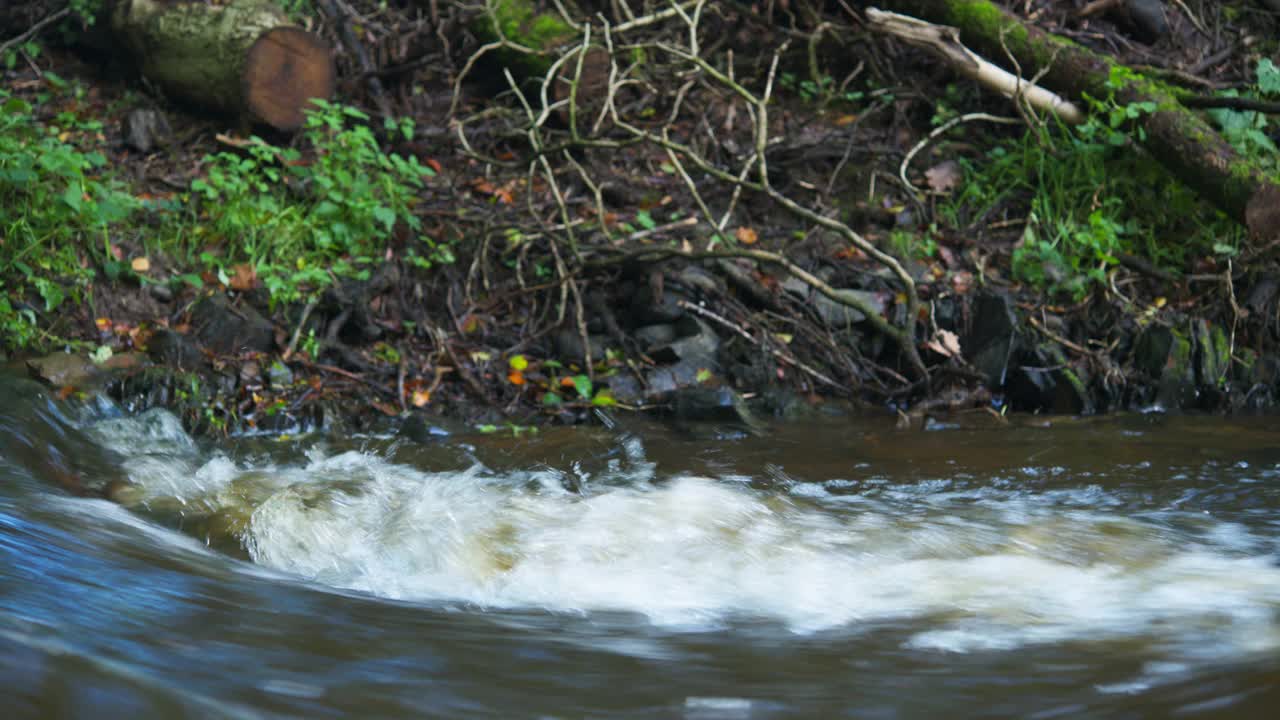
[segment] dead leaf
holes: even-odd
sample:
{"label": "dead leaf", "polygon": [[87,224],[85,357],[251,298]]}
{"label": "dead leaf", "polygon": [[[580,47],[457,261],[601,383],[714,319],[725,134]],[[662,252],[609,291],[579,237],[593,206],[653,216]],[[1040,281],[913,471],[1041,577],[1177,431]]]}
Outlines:
{"label": "dead leaf", "polygon": [[958,163],[954,160],[946,160],[926,170],[925,174],[927,182],[931,190],[938,193],[947,193],[957,188],[962,179],[962,172]]}
{"label": "dead leaf", "polygon": [[520,386],[524,385],[526,381],[523,373],[517,370],[513,370],[507,375],[507,380],[513,385]]}
{"label": "dead leaf", "polygon": [[131,262],[131,267],[134,272],[139,273],[147,273],[150,269],[150,265],[148,257],[139,257],[133,259]]}
{"label": "dead leaf", "polygon": [[430,391],[426,390],[416,390],[411,395],[410,402],[415,407],[422,407],[430,402]]}
{"label": "dead leaf", "polygon": [[756,231],[749,227],[740,227],[735,231],[735,236],[738,241],[746,245],[750,245],[755,244],[758,240],[758,236]]}
{"label": "dead leaf", "polygon": [[255,268],[246,262],[232,266],[233,273],[230,279],[230,287],[234,290],[243,292],[257,287],[258,279]]}
{"label": "dead leaf", "polygon": [[926,348],[946,357],[957,357],[961,352],[959,337],[954,333],[947,330],[939,330],[935,338],[926,343]]}

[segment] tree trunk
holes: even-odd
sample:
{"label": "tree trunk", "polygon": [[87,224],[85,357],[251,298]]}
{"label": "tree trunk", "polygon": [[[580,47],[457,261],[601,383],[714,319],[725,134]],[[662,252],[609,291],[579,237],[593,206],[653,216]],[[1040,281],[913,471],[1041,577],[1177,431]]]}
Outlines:
{"label": "tree trunk", "polygon": [[167,93],[191,103],[258,122],[286,131],[299,128],[305,119],[303,111],[312,98],[329,99],[334,89],[335,75],[329,46],[315,35],[291,24],[282,11],[266,0],[232,0],[223,6],[188,0],[119,0],[110,17],[112,32],[135,57],[144,75]]}
{"label": "tree trunk", "polygon": [[[1252,200],[1254,208],[1275,198],[1280,190],[1280,180],[1237,152],[1197,114],[1179,104],[1171,88],[1063,38],[1054,36],[1022,21],[988,0],[882,0],[881,6],[933,22],[958,27],[963,43],[993,61],[1002,61],[1010,55],[1018,61],[1023,77],[1031,77],[1044,68],[1049,68],[1041,83],[1061,93],[1081,101],[1086,94],[1097,99],[1113,96],[1120,105],[1147,101],[1156,104],[1156,110],[1137,119],[1144,132],[1139,142],[1175,176],[1243,225],[1258,213],[1246,213]],[[1249,227],[1256,237],[1267,229]],[[1119,84],[1114,90],[1107,85],[1109,80]]]}

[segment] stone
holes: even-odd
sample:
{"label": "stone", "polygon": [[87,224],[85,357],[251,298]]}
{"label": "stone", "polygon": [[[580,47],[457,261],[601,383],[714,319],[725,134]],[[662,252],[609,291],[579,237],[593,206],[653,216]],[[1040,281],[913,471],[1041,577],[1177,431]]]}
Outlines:
{"label": "stone", "polygon": [[[865,320],[865,316],[860,310],[816,292],[813,296],[813,306],[824,322],[833,327],[845,327]],[[878,314],[883,314],[887,306],[885,294],[862,290],[837,288],[836,293],[842,297],[864,303]]]}
{"label": "stone", "polygon": [[[557,356],[562,362],[571,363],[581,363],[586,355],[579,332],[573,328],[563,328],[555,334],[554,342]],[[597,362],[605,359],[605,352],[610,340],[607,335],[588,335],[588,339],[591,363]]]}
{"label": "stone", "polygon": [[144,154],[150,153],[159,146],[167,144],[172,135],[172,131],[164,115],[157,110],[149,109],[136,109],[129,112],[125,117],[122,123],[123,140],[125,145]]}
{"label": "stone", "polygon": [[985,293],[977,297],[972,308],[973,323],[969,332],[961,341],[961,346],[971,364],[986,377],[988,386],[993,389],[1005,386],[1007,370],[1017,342],[1017,320],[1012,303],[1006,295],[995,293]]}
{"label": "stone", "polygon": [[673,324],[655,324],[638,328],[634,333],[636,340],[646,349],[668,344],[677,339],[677,330]]}
{"label": "stone", "polygon": [[1136,344],[1134,360],[1135,366],[1155,382],[1155,402],[1166,409],[1194,408],[1198,399],[1198,391],[1195,373],[1193,346],[1191,339],[1167,326],[1151,325],[1143,331]]}
{"label": "stone", "polygon": [[195,339],[215,354],[235,354],[245,352],[270,352],[274,345],[274,326],[249,305],[234,306],[223,293],[215,293],[202,298],[192,309],[192,326]]}
{"label": "stone", "polygon": [[79,354],[55,353],[44,357],[27,360],[27,367],[32,377],[55,387],[69,386],[74,387],[84,387],[97,377],[101,371],[88,357]]}
{"label": "stone", "polygon": [[160,284],[153,284],[149,286],[149,292],[153,298],[160,302],[167,303],[172,302],[174,296],[173,291],[168,285]]}
{"label": "stone", "polygon": [[177,370],[195,370],[205,368],[207,364],[204,356],[192,341],[186,336],[168,329],[159,329],[152,336],[147,345],[147,353],[155,363]]}

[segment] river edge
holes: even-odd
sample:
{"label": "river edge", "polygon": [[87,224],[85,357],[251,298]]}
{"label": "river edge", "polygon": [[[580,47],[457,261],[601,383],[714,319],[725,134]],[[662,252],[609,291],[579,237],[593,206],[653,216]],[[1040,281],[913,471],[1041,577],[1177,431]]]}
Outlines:
{"label": "river edge", "polygon": [[[342,432],[392,426],[414,435],[443,424],[514,432],[540,425],[600,422],[596,411],[641,412],[682,421],[709,421],[754,427],[762,421],[855,413],[885,416],[885,422],[908,428],[956,413],[1089,415],[1117,411],[1182,411],[1228,413],[1274,410],[1279,357],[1233,346],[1232,326],[1201,316],[1162,312],[1159,317],[1124,315],[1088,303],[1058,314],[1013,289],[988,288],[963,295],[938,293],[932,307],[937,329],[955,338],[960,352],[948,359],[926,345],[933,381],[908,393],[884,394],[871,387],[834,386],[814,380],[828,368],[820,354],[770,353],[727,323],[739,305],[733,290],[709,263],[670,261],[662,267],[658,302],[636,301],[636,280],[621,282],[585,324],[589,352],[573,329],[516,343],[491,315],[454,318],[452,330],[396,300],[414,292],[413,274],[393,266],[369,280],[331,287],[317,302],[272,307],[264,291],[194,291],[169,294],[146,285],[95,286],[93,307],[66,305],[63,324],[94,329],[80,338],[98,351],[10,358],[6,364],[51,386],[60,397],[103,391],[129,411],[169,408],[196,434],[284,433],[320,429]],[[851,321],[828,331],[852,345],[880,350],[867,363],[902,364],[884,340],[862,322]],[[787,276],[767,278],[783,287]],[[652,287],[652,272],[638,280]]]}

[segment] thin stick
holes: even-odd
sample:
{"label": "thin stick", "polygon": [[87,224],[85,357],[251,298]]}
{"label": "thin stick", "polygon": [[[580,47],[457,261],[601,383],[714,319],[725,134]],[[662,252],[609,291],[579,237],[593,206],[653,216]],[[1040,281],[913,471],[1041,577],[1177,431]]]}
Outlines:
{"label": "thin stick", "polygon": [[30,39],[40,32],[49,25],[62,19],[72,12],[69,6],[59,11],[48,16],[35,24],[25,32],[0,45],[0,55],[7,51],[12,47],[23,43]]}

